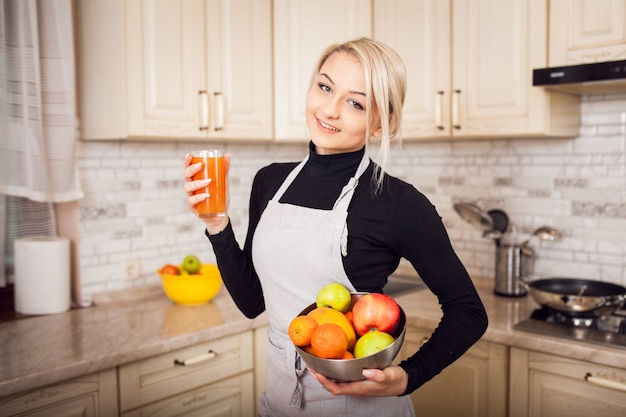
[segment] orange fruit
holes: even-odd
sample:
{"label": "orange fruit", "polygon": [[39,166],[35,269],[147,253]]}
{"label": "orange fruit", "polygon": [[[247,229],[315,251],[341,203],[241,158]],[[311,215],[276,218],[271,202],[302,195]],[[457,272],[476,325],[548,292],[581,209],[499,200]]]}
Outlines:
{"label": "orange fruit", "polygon": [[346,350],[346,351],[342,357],[341,359],[353,359],[355,358],[353,354],[353,353],[348,350]]}
{"label": "orange fruit", "polygon": [[296,316],[291,322],[288,328],[288,334],[292,342],[297,346],[304,346],[309,345],[314,331],[318,326],[317,322],[310,317],[306,316]]}
{"label": "orange fruit", "polygon": [[307,315],[315,320],[319,326],[326,323],[332,323],[341,327],[344,331],[348,339],[348,350],[352,350],[356,342],[356,334],[352,324],[345,314],[328,307],[317,307],[308,313]]}
{"label": "orange fruit", "polygon": [[332,323],[325,323],[317,327],[313,333],[311,340],[311,346],[315,355],[321,358],[332,359],[338,359],[342,358],[348,348],[348,339],[344,330],[336,324]]}
{"label": "orange fruit", "polygon": [[353,320],[353,314],[351,310],[344,313],[344,314],[352,324]]}

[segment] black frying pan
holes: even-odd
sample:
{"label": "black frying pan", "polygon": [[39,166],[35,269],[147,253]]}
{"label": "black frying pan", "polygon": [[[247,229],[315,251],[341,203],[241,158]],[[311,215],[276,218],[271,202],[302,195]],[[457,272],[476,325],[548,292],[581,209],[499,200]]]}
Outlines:
{"label": "black frying pan", "polygon": [[626,299],[626,288],[615,284],[591,280],[568,278],[548,278],[527,282],[528,291],[532,297],[538,304],[569,313],[590,312],[603,313],[607,311],[613,311],[624,303]]}

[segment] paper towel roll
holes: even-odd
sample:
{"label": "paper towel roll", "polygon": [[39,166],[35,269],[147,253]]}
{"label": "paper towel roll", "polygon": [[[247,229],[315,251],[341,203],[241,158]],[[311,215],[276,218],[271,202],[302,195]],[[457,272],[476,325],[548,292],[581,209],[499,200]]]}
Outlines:
{"label": "paper towel roll", "polygon": [[66,311],[70,308],[70,243],[67,238],[59,237],[41,237],[16,238],[14,247],[15,259],[15,281],[14,285],[15,297],[15,309],[18,313],[27,314],[54,314]]}

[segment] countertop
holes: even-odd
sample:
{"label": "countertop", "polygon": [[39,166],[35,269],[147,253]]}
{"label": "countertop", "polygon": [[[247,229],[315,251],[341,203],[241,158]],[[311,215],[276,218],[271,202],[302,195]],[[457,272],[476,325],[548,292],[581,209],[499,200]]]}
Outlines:
{"label": "countertop", "polygon": [[[151,356],[264,326],[268,323],[264,314],[251,321],[238,311],[227,292],[223,288],[214,300],[204,306],[186,307],[175,305],[164,296],[159,287],[153,287],[139,301],[135,298],[110,301],[95,307],[71,310],[61,314],[31,317],[0,323],[0,392],[2,396],[41,387],[75,377],[111,368]],[[493,294],[492,280],[475,280],[476,285],[487,310],[490,321],[483,340],[626,369],[626,350],[609,348],[514,330],[514,324],[528,317],[537,304],[529,297],[517,298],[500,297]],[[406,312],[408,325],[430,328],[435,328],[441,316],[441,310],[435,296],[427,290],[401,295],[396,298]]]}

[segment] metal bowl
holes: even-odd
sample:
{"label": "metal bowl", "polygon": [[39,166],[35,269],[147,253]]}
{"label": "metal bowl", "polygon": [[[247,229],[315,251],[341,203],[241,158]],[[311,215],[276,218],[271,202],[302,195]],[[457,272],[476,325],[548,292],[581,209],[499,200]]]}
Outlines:
{"label": "metal bowl", "polygon": [[[336,381],[356,381],[365,379],[362,374],[362,369],[381,369],[385,368],[391,364],[399,352],[404,340],[406,329],[406,316],[404,310],[400,306],[400,321],[396,330],[392,335],[396,340],[389,346],[376,354],[361,358],[349,359],[326,359],[317,357],[306,352],[301,347],[295,346],[298,353],[302,358],[308,367]],[[368,293],[352,293],[352,306],[361,297]],[[313,303],[299,313],[299,315],[306,315],[317,306]]]}

